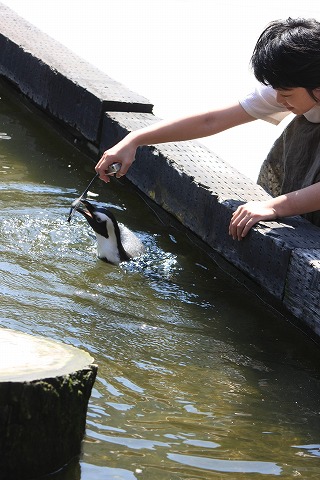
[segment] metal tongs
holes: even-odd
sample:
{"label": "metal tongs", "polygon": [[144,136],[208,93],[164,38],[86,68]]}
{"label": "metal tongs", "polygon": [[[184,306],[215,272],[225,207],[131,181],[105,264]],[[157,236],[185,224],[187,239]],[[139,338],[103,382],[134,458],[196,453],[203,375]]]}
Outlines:
{"label": "metal tongs", "polygon": [[[86,188],[83,192],[77,199],[72,202],[69,214],[67,220],[70,223],[71,220],[81,202],[86,196],[91,186],[99,175],[100,174],[96,173],[89,183]],[[106,173],[109,175],[113,175],[117,173],[120,169],[122,164],[118,163],[114,163],[109,166],[109,167]]]}

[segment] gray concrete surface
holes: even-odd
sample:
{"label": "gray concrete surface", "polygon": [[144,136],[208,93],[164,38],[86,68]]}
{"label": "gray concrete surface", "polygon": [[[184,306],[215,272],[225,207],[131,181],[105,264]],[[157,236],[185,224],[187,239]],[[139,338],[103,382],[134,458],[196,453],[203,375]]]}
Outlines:
{"label": "gray concrete surface", "polygon": [[[273,299],[308,332],[318,338],[320,334],[320,300],[319,295],[320,245],[319,229],[298,216],[276,222],[260,222],[242,242],[233,241],[228,234],[228,226],[232,212],[240,202],[269,198],[267,194],[258,186],[199,143],[193,141],[159,145],[154,147],[142,147],[138,149],[136,159],[127,176],[131,182],[194,233],[207,245],[242,272]],[[61,124],[97,147],[101,152],[115,143],[128,132],[159,120],[152,113],[152,103],[113,80],[22,19],[4,5],[0,4],[0,74],[12,83],[36,105]]]}
{"label": "gray concrete surface", "polygon": [[12,82],[16,87],[36,104],[54,118],[74,128],[87,139],[94,143],[98,143],[101,127],[100,123],[103,111],[125,111],[152,112],[153,107],[147,99],[125,88],[120,84],[83,60],[59,43],[27,22],[7,7],[0,3],[0,74]]}

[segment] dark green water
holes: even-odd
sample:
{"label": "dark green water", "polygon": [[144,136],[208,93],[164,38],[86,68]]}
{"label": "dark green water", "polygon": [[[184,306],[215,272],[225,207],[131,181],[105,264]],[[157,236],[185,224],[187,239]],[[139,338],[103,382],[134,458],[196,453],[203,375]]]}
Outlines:
{"label": "dark green water", "polygon": [[0,104],[0,198],[1,214],[0,237],[1,306],[0,325],[62,341],[84,349],[94,357],[99,369],[88,410],[87,428],[82,455],[62,471],[48,477],[53,480],[107,480],[112,479],[175,480],[216,479],[231,480],[285,478],[320,479],[320,356],[318,347],[224,272],[182,231],[169,224],[167,216],[158,216],[126,182],[115,181],[107,186],[98,181],[94,189],[98,200],[107,203],[119,220],[137,233],[146,245],[146,253],[141,259],[116,267],[97,260],[95,252],[95,242],[85,221],[78,214],[70,226],[66,221],[70,204],[84,188],[94,173],[91,161],[64,140],[41,119],[2,90]]}

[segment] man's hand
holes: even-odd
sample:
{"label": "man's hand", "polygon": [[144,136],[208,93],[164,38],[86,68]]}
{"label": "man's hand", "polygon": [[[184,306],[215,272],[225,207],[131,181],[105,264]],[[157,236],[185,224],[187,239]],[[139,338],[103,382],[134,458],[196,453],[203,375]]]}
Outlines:
{"label": "man's hand", "polygon": [[97,164],[95,168],[96,172],[99,174],[99,178],[107,183],[110,181],[110,176],[107,172],[110,165],[118,162],[121,166],[120,170],[114,175],[118,178],[126,174],[128,170],[134,159],[136,151],[136,147],[132,145],[124,140],[119,143],[110,149],[105,151]]}
{"label": "man's hand", "polygon": [[254,201],[239,206],[233,214],[230,222],[229,229],[229,233],[234,240],[240,240],[245,237],[251,228],[257,223],[262,220],[272,220],[277,218],[277,213],[275,209],[269,205],[269,201],[264,202]]}

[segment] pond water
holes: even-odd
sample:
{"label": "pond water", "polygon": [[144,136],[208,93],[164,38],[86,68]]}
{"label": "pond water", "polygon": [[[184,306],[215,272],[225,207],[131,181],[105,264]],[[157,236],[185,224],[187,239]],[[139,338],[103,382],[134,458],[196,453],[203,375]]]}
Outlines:
{"label": "pond water", "polygon": [[96,258],[95,241],[84,219],[77,214],[70,225],[66,221],[70,205],[94,175],[93,162],[65,140],[41,117],[2,86],[0,116],[0,189],[1,307],[0,326],[46,336],[84,349],[94,357],[99,369],[89,406],[82,455],[63,470],[47,477],[53,480],[141,479],[145,480],[212,479],[242,480],[280,477],[285,478],[319,479],[320,473],[320,427],[319,422],[320,370],[320,348],[218,266],[191,236],[148,202],[126,181],[114,181],[108,186],[98,181],[93,189],[98,201],[106,203],[120,221],[136,232],[147,248],[142,258],[117,266],[108,265]]}

